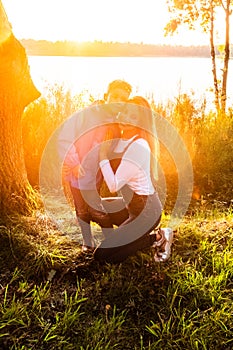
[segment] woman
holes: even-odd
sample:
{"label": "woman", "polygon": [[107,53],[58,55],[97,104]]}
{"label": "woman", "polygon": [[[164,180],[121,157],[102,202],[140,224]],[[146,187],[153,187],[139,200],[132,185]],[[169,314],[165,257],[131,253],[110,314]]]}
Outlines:
{"label": "woman", "polygon": [[[111,231],[108,236],[97,248],[94,253],[95,260],[117,263],[122,261],[139,250],[153,245],[158,247],[165,243],[165,253],[158,252],[155,256],[155,261],[164,261],[169,257],[172,238],[172,232],[159,230],[155,233],[150,233],[159,226],[162,210],[162,206],[155,188],[154,184],[157,179],[157,168],[158,146],[155,134],[154,120],[150,106],[146,99],[140,96],[136,96],[128,101],[123,110],[118,117],[119,127],[121,131],[121,137],[113,147],[113,154],[110,154],[110,142],[103,142],[100,149],[100,167],[109,190],[113,193],[120,191],[127,207],[129,216],[119,227]],[[118,160],[117,166],[110,165],[113,160]]]}

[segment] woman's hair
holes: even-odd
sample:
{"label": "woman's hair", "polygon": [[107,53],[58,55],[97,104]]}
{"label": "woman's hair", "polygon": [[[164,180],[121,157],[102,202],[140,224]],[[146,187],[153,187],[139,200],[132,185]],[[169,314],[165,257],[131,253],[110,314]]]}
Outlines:
{"label": "woman's hair", "polygon": [[150,111],[151,107],[149,103],[144,97],[140,96],[135,96],[131,98],[126,102],[136,104],[141,106],[144,107],[148,108]]}
{"label": "woman's hair", "polygon": [[159,144],[155,124],[155,118],[153,112],[149,103],[144,97],[140,96],[135,96],[127,101],[127,103],[134,104],[139,106],[140,120],[138,124],[139,130],[139,136],[145,139],[148,143],[150,147],[151,151],[151,176],[153,182],[158,180],[158,166],[159,148]]}

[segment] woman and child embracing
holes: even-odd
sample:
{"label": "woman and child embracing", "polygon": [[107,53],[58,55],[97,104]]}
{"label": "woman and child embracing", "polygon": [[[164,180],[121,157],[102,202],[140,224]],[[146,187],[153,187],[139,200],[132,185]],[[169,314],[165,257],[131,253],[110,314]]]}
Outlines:
{"label": "woman and child embracing", "polygon": [[[82,252],[93,252],[94,259],[101,262],[119,263],[142,249],[150,247],[154,248],[154,258],[156,262],[164,262],[170,257],[173,234],[171,228],[160,228],[162,206],[156,188],[158,177],[157,165],[159,153],[159,148],[155,125],[155,119],[149,102],[142,96],[130,97],[132,90],[131,85],[123,80],[114,80],[109,85],[103,100],[97,100],[89,107],[75,114],[66,122],[61,130],[58,140],[59,153],[63,163],[63,173],[69,184],[73,199],[76,214],[83,238]],[[102,229],[103,238],[101,242],[95,243],[91,227],[91,222],[96,222]],[[104,198],[100,193],[103,181],[113,196]]]}

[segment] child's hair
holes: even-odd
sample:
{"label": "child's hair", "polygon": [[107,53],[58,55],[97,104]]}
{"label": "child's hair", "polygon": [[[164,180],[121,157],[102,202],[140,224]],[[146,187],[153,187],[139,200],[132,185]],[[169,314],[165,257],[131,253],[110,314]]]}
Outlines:
{"label": "child's hair", "polygon": [[119,89],[120,89],[124,90],[130,94],[132,91],[132,86],[127,82],[123,80],[122,80],[119,79],[115,80],[109,83],[107,91],[107,95],[108,94],[112,91],[118,88]]}

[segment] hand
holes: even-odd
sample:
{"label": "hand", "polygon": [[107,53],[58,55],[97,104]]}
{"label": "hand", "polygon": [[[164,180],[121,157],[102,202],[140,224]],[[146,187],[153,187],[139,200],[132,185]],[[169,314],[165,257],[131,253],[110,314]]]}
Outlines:
{"label": "hand", "polygon": [[63,163],[62,170],[62,177],[64,178],[69,175],[71,174],[71,168],[68,166],[64,164]]}

